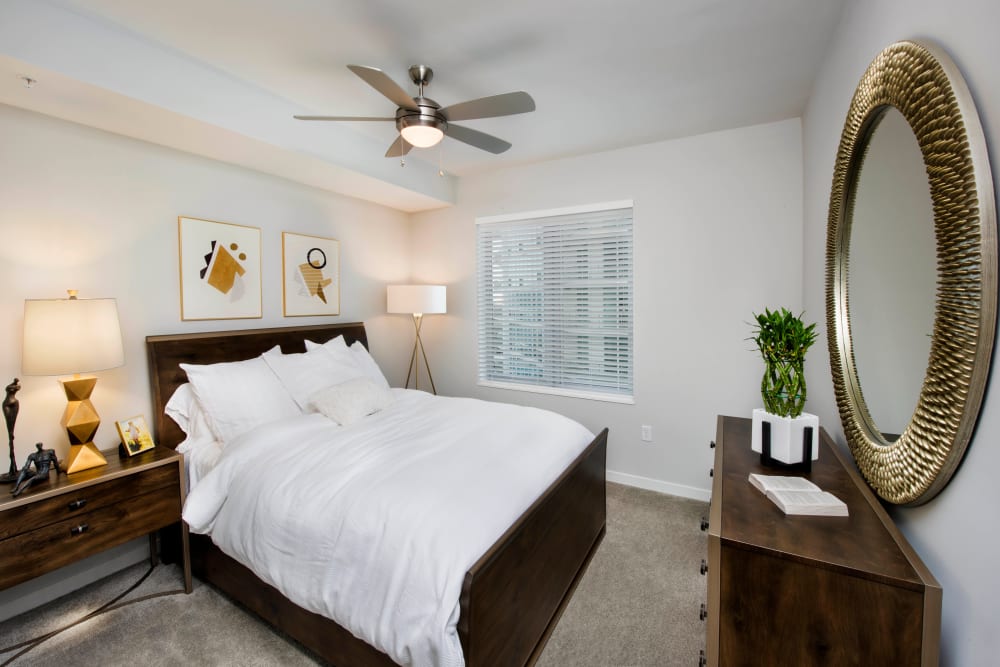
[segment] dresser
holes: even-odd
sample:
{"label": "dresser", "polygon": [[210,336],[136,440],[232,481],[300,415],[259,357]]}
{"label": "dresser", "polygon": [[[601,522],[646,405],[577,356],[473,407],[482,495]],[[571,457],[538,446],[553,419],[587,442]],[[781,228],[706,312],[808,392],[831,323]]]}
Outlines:
{"label": "dresser", "polygon": [[183,456],[167,448],[158,447],[127,459],[120,459],[116,450],[104,452],[108,464],[68,475],[51,473],[47,483],[36,483],[17,498],[10,497],[10,486],[0,487],[0,590],[4,589],[144,535],[150,535],[150,562],[156,563],[155,531],[176,524],[180,524],[182,562],[187,593],[191,591],[191,575],[187,544],[187,527],[180,521],[184,495]]}
{"label": "dresser", "polygon": [[750,444],[751,420],[719,416],[708,530],[707,606],[703,612],[707,625],[706,656],[708,665],[884,665],[893,667],[938,665],[942,590],[855,469],[821,429],[819,457],[806,477],[848,504],[850,517],[787,516],[747,481],[749,473],[786,474],[761,465]]}

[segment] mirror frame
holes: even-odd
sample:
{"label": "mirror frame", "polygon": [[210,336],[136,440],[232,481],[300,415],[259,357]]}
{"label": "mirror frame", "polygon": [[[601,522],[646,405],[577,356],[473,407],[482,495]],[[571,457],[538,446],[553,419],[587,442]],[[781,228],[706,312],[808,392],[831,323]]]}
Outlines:
{"label": "mirror frame", "polygon": [[[917,505],[929,501],[947,485],[960,463],[972,437],[987,382],[995,332],[997,307],[997,243],[995,201],[985,139],[972,98],[958,69],[943,51],[925,42],[903,41],[890,45],[876,56],[859,82],[847,114],[837,154],[829,207],[826,255],[826,309],[828,346],[836,399],[847,442],[862,474],[880,497],[894,504]],[[937,260],[936,300],[929,358],[917,405],[907,426],[895,441],[888,441],[872,420],[859,383],[852,345],[848,282],[851,227],[858,180],[871,137],[889,106],[899,109],[917,138],[926,168],[933,207]]]}

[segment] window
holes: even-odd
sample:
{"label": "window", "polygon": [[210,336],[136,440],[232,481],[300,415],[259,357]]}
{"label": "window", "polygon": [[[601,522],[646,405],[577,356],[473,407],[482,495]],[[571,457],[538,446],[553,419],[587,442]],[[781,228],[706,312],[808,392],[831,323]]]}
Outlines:
{"label": "window", "polygon": [[514,215],[477,219],[477,259],[479,384],[632,403],[633,383],[633,268],[632,201]]}

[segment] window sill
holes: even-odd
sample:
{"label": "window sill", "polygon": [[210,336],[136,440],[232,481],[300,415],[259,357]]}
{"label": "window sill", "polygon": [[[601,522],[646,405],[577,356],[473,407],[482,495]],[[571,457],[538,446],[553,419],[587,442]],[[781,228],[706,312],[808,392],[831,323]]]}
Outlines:
{"label": "window sill", "polygon": [[493,381],[479,380],[477,386],[525,392],[545,394],[605,402],[624,404],[635,404],[634,395],[621,395],[565,389],[532,385]]}

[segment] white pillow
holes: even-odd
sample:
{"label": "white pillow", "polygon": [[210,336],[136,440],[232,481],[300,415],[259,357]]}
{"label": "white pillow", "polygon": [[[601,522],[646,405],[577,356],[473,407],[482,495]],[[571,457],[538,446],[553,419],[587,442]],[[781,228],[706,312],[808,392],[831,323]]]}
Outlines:
{"label": "white pillow", "polygon": [[[221,363],[205,365],[179,364],[186,373],[197,400],[203,409],[209,426],[219,442],[225,445],[239,435],[259,425],[299,414],[300,410],[289,393],[260,356],[246,361]],[[271,352],[281,349],[276,346]]]}
{"label": "white pillow", "polygon": [[349,348],[354,355],[360,366],[365,372],[367,377],[371,379],[378,385],[388,390],[390,385],[376,362],[365,347],[360,341],[356,341]]}
{"label": "white pillow", "polygon": [[201,412],[201,408],[197,401],[190,383],[186,382],[178,387],[171,396],[164,408],[164,413],[174,421],[186,435],[191,427],[192,416],[196,412]]}
{"label": "white pillow", "polygon": [[283,354],[277,348],[264,353],[263,359],[300,408],[304,411],[308,410],[310,398],[319,390],[365,375],[360,365],[347,347],[343,345],[341,349],[325,347],[304,353],[290,354]]}
{"label": "white pillow", "polygon": [[348,425],[364,417],[382,410],[393,402],[393,397],[390,389],[382,387],[368,377],[359,377],[315,392],[310,401],[310,405],[317,411],[341,425]]}
{"label": "white pillow", "polygon": [[363,373],[377,384],[385,388],[390,388],[389,383],[373,358],[365,347],[360,341],[355,341],[348,349],[341,335],[323,345],[307,340],[305,342],[307,351],[349,349],[352,353]]}
{"label": "white pillow", "polygon": [[340,335],[322,344],[306,339],[305,342],[306,351],[312,351],[319,348],[338,349],[347,349],[347,345],[344,336]]}
{"label": "white pillow", "polygon": [[164,409],[165,414],[173,420],[188,437],[177,446],[177,450],[182,453],[189,451],[194,447],[200,444],[215,443],[215,434],[211,431],[202,408],[195,395],[190,382],[183,384],[177,388],[167,403]]}

